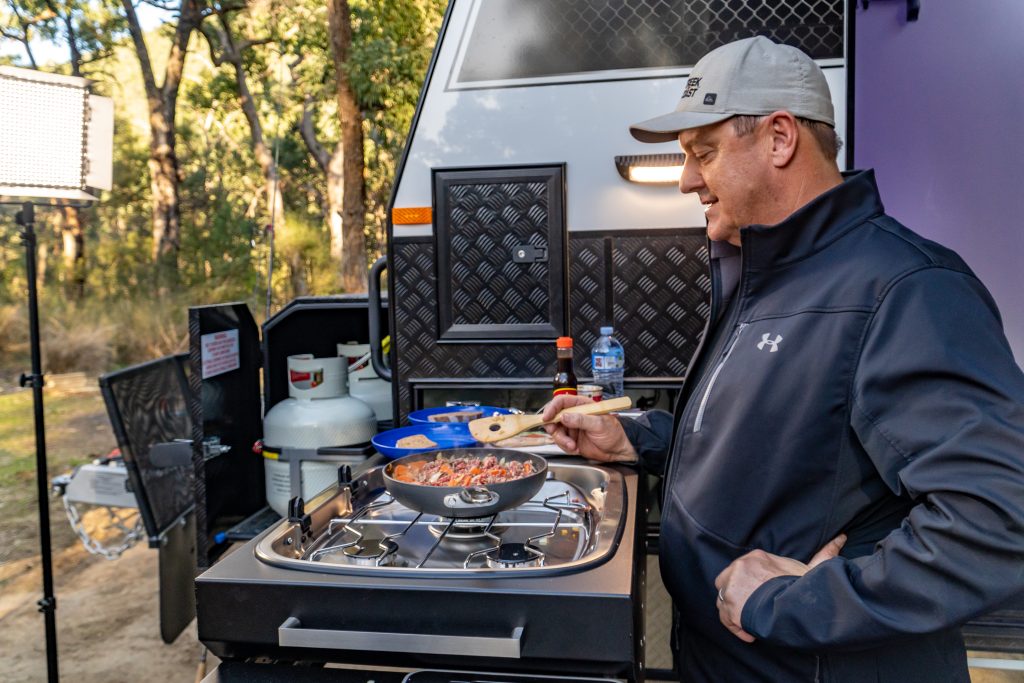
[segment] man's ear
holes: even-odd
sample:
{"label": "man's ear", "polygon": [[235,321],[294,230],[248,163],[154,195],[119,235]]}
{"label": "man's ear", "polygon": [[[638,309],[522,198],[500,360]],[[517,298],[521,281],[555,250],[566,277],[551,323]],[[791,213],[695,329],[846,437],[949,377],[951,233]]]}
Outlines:
{"label": "man's ear", "polygon": [[799,124],[793,115],[785,111],[776,111],[765,118],[766,134],[769,138],[770,144],[770,158],[775,168],[782,168],[791,163],[796,153],[799,136]]}

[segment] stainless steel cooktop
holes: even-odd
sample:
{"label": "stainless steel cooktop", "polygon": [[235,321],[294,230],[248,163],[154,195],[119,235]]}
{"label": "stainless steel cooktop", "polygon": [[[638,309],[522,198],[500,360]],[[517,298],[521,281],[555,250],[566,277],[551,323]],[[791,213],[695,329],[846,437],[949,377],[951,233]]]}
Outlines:
{"label": "stainless steel cooktop", "polygon": [[566,572],[604,561],[612,554],[625,517],[625,493],[622,475],[613,470],[585,465],[550,462],[548,478],[538,493],[527,503],[485,518],[457,520],[419,512],[397,502],[384,490],[381,467],[373,468],[349,484],[327,490],[309,502],[306,520],[284,520],[255,546],[256,558],[268,564],[302,571],[362,575],[379,575],[504,577]]}

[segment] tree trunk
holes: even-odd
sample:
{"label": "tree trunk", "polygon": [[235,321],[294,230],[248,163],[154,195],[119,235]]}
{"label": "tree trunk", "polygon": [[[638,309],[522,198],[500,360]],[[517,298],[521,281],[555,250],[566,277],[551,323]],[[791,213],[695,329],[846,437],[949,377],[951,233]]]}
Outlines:
{"label": "tree trunk", "polygon": [[329,154],[317,139],[314,127],[312,98],[307,95],[304,105],[303,116],[299,126],[299,131],[310,153],[326,177],[327,193],[326,202],[323,207],[330,231],[330,254],[333,262],[340,267],[344,251],[343,211],[344,207],[344,146],[339,142],[336,146],[333,154]]}
{"label": "tree trunk", "polygon": [[335,73],[338,108],[341,127],[341,143],[344,149],[342,166],[343,184],[342,227],[344,235],[341,259],[341,279],[343,289],[347,292],[366,292],[367,282],[367,261],[364,230],[365,214],[365,196],[363,134],[363,118],[347,74],[346,67],[352,40],[351,14],[348,0],[328,0],[328,18]]}
{"label": "tree trunk", "polygon": [[163,85],[157,86],[152,65],[132,0],[121,0],[142,73],[147,99],[151,131],[149,168],[152,194],[152,258],[157,267],[157,281],[162,289],[177,281],[178,273],[177,261],[181,233],[179,203],[179,171],[175,148],[175,121],[176,103],[190,36],[202,22],[201,0],[181,0],[178,21],[165,69]]}
{"label": "tree trunk", "polygon": [[80,214],[75,207],[64,207],[63,212],[62,238],[65,281],[65,297],[70,300],[80,300],[84,297],[86,272],[85,267],[85,247],[84,232]]}
{"label": "tree trunk", "polygon": [[150,118],[152,135],[148,165],[150,173],[152,200],[152,224],[153,234],[152,257],[165,276],[177,272],[177,257],[180,246],[180,218],[178,192],[178,164],[173,144],[173,123],[169,124],[159,110],[150,112]]}
{"label": "tree trunk", "polygon": [[[330,158],[326,167],[327,195],[327,213],[331,239],[330,249],[332,259],[335,263],[342,264],[345,252],[344,216],[344,147],[339,143],[334,153]],[[346,285],[346,291],[351,291]]]}

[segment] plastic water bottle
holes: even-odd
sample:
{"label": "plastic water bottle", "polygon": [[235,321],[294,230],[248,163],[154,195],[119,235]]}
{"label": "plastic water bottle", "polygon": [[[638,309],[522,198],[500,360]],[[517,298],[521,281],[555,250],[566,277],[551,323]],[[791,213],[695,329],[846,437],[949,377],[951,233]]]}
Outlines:
{"label": "plastic water bottle", "polygon": [[602,326],[600,330],[600,335],[591,350],[591,363],[594,383],[602,386],[605,397],[615,397],[624,395],[624,349],[621,343],[611,335],[614,331],[612,326]]}

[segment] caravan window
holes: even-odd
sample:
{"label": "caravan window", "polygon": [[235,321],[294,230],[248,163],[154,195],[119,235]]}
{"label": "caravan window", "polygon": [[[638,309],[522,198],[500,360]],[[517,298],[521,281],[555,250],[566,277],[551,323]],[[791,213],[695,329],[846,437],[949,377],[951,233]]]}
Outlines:
{"label": "caravan window", "polygon": [[803,49],[816,59],[843,58],[843,0],[476,0],[468,25],[468,37],[462,36],[462,51],[449,86],[458,88],[535,83],[644,77],[643,71],[688,68],[710,49],[734,40],[759,34]]}

